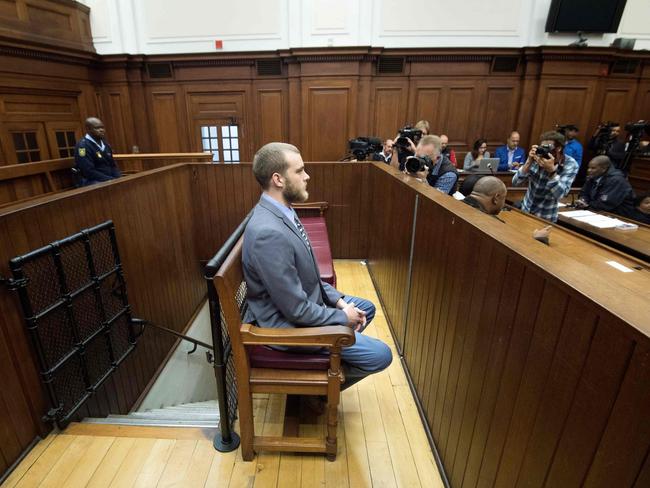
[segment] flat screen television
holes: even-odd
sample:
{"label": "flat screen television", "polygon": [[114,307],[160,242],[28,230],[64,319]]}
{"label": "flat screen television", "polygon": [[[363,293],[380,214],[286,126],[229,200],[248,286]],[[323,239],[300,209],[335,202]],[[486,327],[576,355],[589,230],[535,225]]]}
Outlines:
{"label": "flat screen television", "polygon": [[574,33],[580,31],[594,33],[613,33],[617,32],[627,0],[552,0],[545,28],[545,32],[569,32]]}

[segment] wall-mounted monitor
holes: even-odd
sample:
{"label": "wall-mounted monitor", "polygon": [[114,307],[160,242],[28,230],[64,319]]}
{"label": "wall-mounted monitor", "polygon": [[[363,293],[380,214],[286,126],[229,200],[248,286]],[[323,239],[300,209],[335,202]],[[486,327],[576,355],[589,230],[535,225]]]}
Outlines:
{"label": "wall-mounted monitor", "polygon": [[578,31],[596,33],[616,33],[618,28],[627,0],[552,0],[545,28],[545,32],[569,32],[574,33]]}

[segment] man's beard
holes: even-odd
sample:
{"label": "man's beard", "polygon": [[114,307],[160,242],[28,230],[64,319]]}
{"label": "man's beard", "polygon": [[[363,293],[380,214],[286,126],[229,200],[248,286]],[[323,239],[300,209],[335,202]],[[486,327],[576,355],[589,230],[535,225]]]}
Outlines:
{"label": "man's beard", "polygon": [[307,201],[309,195],[306,190],[301,190],[291,184],[287,181],[286,185],[282,192],[283,196],[288,203],[299,203]]}

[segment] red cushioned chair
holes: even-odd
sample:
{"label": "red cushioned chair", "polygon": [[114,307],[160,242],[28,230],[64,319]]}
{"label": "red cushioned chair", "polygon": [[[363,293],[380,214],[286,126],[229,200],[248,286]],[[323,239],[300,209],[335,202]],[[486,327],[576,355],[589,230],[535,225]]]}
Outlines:
{"label": "red cushioned chair", "polygon": [[314,254],[320,270],[321,279],[336,288],[336,278],[328,235],[325,217],[325,212],[328,208],[328,202],[307,202],[300,204],[293,204],[294,209],[296,210],[310,240]]}

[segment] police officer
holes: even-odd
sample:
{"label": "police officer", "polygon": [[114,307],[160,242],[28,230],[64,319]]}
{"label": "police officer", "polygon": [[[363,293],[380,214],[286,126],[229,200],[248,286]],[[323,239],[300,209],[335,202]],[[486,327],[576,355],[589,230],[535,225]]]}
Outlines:
{"label": "police officer", "polygon": [[76,167],[81,173],[81,186],[85,186],[114,179],[120,177],[121,173],[114,160],[112,149],[104,139],[105,135],[105,127],[101,120],[95,117],[91,117],[85,120],[86,134],[77,144],[75,150],[75,163]]}

